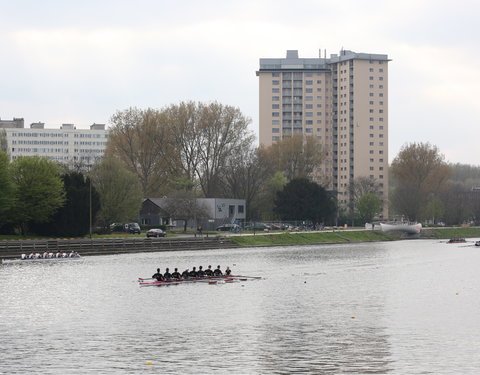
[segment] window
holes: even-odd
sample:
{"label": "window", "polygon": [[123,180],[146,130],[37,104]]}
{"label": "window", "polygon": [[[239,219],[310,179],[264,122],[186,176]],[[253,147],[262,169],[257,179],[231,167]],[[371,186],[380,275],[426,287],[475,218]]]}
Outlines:
{"label": "window", "polygon": [[280,91],[280,89],[278,88],[272,88],[272,93],[279,93]]}
{"label": "window", "polygon": [[280,129],[278,128],[272,128],[272,133],[279,133],[280,131]]}
{"label": "window", "polygon": [[305,113],[306,117],[313,117],[313,112],[307,112]]}
{"label": "window", "polygon": [[371,117],[370,116],[369,121],[374,121],[374,119],[375,118]]}
{"label": "window", "polygon": [[279,104],[272,104],[272,109],[279,109]]}
{"label": "window", "polygon": [[278,120],[272,120],[272,125],[279,125],[280,123],[280,121]]}
{"label": "window", "polygon": [[307,101],[313,101],[313,96],[306,96],[305,99]]}
{"label": "window", "polygon": [[312,109],[313,108],[313,104],[306,104],[305,107],[307,109]]}
{"label": "window", "polygon": [[369,93],[369,96],[372,97],[374,96],[374,93]]}
{"label": "window", "polygon": [[369,68],[369,72],[373,72],[375,70],[373,68]]}
{"label": "window", "polygon": [[383,72],[383,68],[381,68],[380,67],[379,72]]}
{"label": "window", "polygon": [[313,125],[313,120],[306,120],[306,125]]}
{"label": "window", "polygon": [[278,96],[272,96],[272,101],[279,101],[280,99],[280,97]]}
{"label": "window", "polygon": [[323,82],[321,80],[317,80],[317,84],[321,84]]}
{"label": "window", "polygon": [[384,96],[383,93],[379,93],[379,97],[383,97]]}
{"label": "window", "polygon": [[369,101],[369,104],[372,105],[375,103],[373,101]]}
{"label": "window", "polygon": [[373,80],[375,78],[373,76],[369,76],[369,80]]}
{"label": "window", "polygon": [[379,80],[382,81],[383,81],[383,77],[379,77]]}
{"label": "window", "polygon": [[280,81],[278,80],[272,80],[272,85],[279,85],[280,83]]}
{"label": "window", "polygon": [[308,93],[313,93],[313,89],[311,88],[306,88],[305,92]]}
{"label": "window", "polygon": [[307,77],[312,77],[313,75],[313,73],[311,72],[306,72],[305,75]]}
{"label": "window", "polygon": [[305,133],[313,133],[313,129],[311,128],[306,128],[305,131]]}
{"label": "window", "polygon": [[278,72],[272,72],[272,77],[280,77],[280,73]]}
{"label": "window", "polygon": [[272,117],[279,117],[279,112],[272,112]]}
{"label": "window", "polygon": [[313,85],[313,80],[306,80],[305,83],[307,85]]}
{"label": "window", "polygon": [[278,136],[272,136],[272,141],[275,142],[279,140],[281,138]]}
{"label": "window", "polygon": [[242,205],[238,205],[238,209],[237,209],[239,214],[242,213],[244,213],[244,206]]}

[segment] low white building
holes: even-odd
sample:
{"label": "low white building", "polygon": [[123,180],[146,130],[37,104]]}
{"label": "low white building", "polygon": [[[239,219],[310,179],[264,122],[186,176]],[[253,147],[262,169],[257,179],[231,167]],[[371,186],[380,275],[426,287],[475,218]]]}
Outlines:
{"label": "low white building", "polygon": [[[140,219],[142,224],[151,226],[160,225],[170,225],[180,227],[185,225],[184,221],[187,220],[186,226],[189,228],[195,228],[200,225],[205,229],[211,230],[223,224],[237,224],[241,225],[245,222],[246,216],[246,201],[242,199],[214,198],[200,198],[194,199],[195,203],[189,203],[186,199],[188,205],[197,205],[196,209],[201,217],[197,218],[185,217],[186,216],[192,216],[192,212],[188,212],[188,208],[178,210],[177,214],[171,212],[172,203],[175,199],[165,198],[148,198],[144,199],[140,213]],[[182,210],[186,213],[184,216]]]}
{"label": "low white building", "polygon": [[22,156],[39,156],[67,164],[74,164],[86,167],[90,167],[98,160],[103,157],[106,147],[108,134],[105,128],[105,124],[92,124],[88,129],[77,129],[74,124],[64,124],[58,129],[45,128],[43,123],[39,122],[30,124],[30,128],[25,128],[23,119],[16,118],[12,120],[0,120],[0,129],[4,129],[6,133],[7,147],[7,152],[12,160]]}

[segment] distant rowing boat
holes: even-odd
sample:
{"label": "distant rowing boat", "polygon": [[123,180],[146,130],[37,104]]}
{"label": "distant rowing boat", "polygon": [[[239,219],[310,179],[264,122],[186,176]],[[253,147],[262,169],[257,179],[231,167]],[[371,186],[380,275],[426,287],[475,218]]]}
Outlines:
{"label": "distant rowing boat", "polygon": [[19,258],[13,259],[4,259],[2,260],[3,264],[12,263],[23,263],[38,262],[61,261],[76,260],[81,259],[81,258],[80,254],[79,256],[71,257],[66,257],[38,258],[33,258],[17,259]]}
{"label": "distant rowing boat", "polygon": [[199,278],[179,279],[174,279],[163,281],[145,281],[146,279],[139,278],[139,285],[143,287],[146,286],[163,286],[184,284],[197,283],[202,283],[215,284],[219,282],[225,282],[246,281],[249,279],[261,279],[261,277],[246,276],[238,275],[233,275],[227,276],[223,276]]}
{"label": "distant rowing boat", "polygon": [[466,242],[465,238],[452,238],[448,240],[447,243],[451,244],[452,243],[466,243]]}

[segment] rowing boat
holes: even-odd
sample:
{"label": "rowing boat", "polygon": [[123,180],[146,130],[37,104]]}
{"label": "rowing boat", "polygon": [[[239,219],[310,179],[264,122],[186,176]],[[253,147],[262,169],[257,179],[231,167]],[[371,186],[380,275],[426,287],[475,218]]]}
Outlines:
{"label": "rowing boat", "polygon": [[175,279],[160,281],[155,280],[153,281],[145,281],[146,279],[139,278],[138,282],[140,286],[163,286],[184,284],[197,283],[201,283],[216,284],[219,282],[223,282],[227,283],[239,281],[246,281],[249,279],[259,279],[262,277],[257,277],[237,275],[231,275],[229,276],[223,276],[200,278],[178,279],[180,280]]}
{"label": "rowing boat", "polygon": [[61,257],[55,258],[57,257],[47,258],[32,258],[18,259],[20,258],[12,259],[3,259],[3,264],[12,263],[28,263],[35,262],[56,261],[61,261],[76,260],[81,259],[81,256],[76,256],[74,257]]}

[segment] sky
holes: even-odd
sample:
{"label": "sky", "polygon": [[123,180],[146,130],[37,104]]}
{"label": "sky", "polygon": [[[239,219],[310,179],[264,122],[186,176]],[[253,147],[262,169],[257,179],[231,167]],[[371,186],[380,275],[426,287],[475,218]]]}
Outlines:
{"label": "sky", "polygon": [[324,0],[201,0],[94,0],[71,1],[67,0],[0,0],[0,119],[24,118],[26,127],[33,122],[43,121],[46,128],[57,128],[63,123],[73,123],[80,129],[95,123],[108,123],[116,111],[131,107],[159,109],[183,101],[217,102],[237,107],[252,120],[250,130],[258,136],[258,80],[259,58],[284,58],[288,49],[297,49],[301,58],[319,57],[319,49],[333,55],[344,48],[356,52],[386,54],[392,60],[389,64],[389,161],[393,159],[403,146],[415,142],[428,142],[438,148],[448,162],[480,165],[479,129],[480,107],[477,101],[480,84],[480,1],[476,0],[344,0],[340,1]]}

